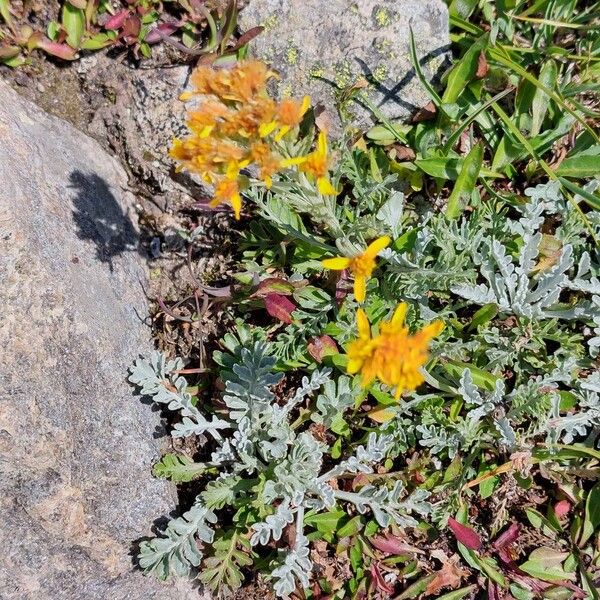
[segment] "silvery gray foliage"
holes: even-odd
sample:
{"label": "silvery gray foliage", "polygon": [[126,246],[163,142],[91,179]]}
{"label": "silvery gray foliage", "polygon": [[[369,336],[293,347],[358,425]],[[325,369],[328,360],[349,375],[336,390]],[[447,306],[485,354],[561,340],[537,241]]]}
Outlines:
{"label": "silvery gray foliage", "polygon": [[338,490],[334,490],[335,497],[341,500],[353,503],[359,513],[364,514],[370,510],[380,526],[387,527],[393,522],[402,527],[415,527],[419,522],[411,516],[411,512],[423,517],[431,513],[432,507],[427,500],[430,494],[427,490],[417,489],[407,497],[405,487],[401,481],[397,481],[391,490],[386,487],[378,487],[371,485],[366,485],[357,492],[346,492]]}
{"label": "silvery gray foliage", "polygon": [[316,405],[317,412],[315,412],[310,416],[314,422],[322,424],[327,427],[331,427],[341,416],[346,409],[353,405],[356,395],[356,381],[354,384],[349,377],[343,375],[338,378],[337,382],[329,380],[324,383],[322,392],[317,396]]}
{"label": "silvery gray foliage", "polygon": [[588,340],[589,351],[592,358],[596,358],[600,352],[600,295],[594,295],[592,298],[592,305],[593,321],[596,326],[593,331],[595,335]]}
{"label": "silvery gray foliage", "polygon": [[182,576],[188,575],[192,567],[198,567],[203,555],[197,544],[196,539],[209,543],[213,541],[215,530],[210,526],[217,522],[217,517],[213,512],[205,507],[201,500],[197,499],[192,508],[182,516],[169,522],[161,537],[140,543],[139,565],[147,573],[153,573],[163,581],[171,574]]}
{"label": "silvery gray foliage", "polygon": [[505,245],[497,239],[485,238],[480,251],[473,255],[474,262],[479,266],[480,272],[488,284],[457,284],[450,287],[452,292],[476,304],[496,303],[501,312],[512,314],[530,319],[559,318],[576,318],[585,314],[585,307],[577,306],[568,311],[552,310],[553,306],[557,303],[562,289],[572,286],[567,274],[573,265],[573,250],[571,245],[565,245],[555,265],[539,277],[534,277],[534,269],[538,255],[542,234],[539,230],[544,220],[542,214],[544,210],[544,204],[532,202],[524,206],[522,218],[518,222],[507,221],[512,230],[522,236],[523,244],[516,263],[514,262]]}
{"label": "silvery gray foliage", "polygon": [[176,424],[172,433],[172,437],[186,437],[192,435],[210,434],[216,440],[222,439],[220,430],[231,428],[230,423],[214,416],[209,421],[192,402],[192,396],[185,390],[188,386],[186,379],[175,372],[183,368],[183,363],[180,359],[168,360],[162,353],[154,351],[148,360],[141,358],[137,359],[130,371],[129,381],[140,387],[142,395],[148,395],[156,402],[166,404],[170,410],[180,411],[183,418],[181,423]]}
{"label": "silvery gray foliage", "polygon": [[283,563],[272,571],[272,575],[275,580],[274,589],[275,593],[282,598],[291,595],[296,589],[298,581],[304,590],[310,585],[310,580],[308,574],[312,569],[312,562],[310,559],[310,551],[307,538],[302,534],[296,534],[296,543],[293,549],[286,553]]}
{"label": "silvery gray foliage", "polygon": [[368,437],[366,446],[359,445],[354,455],[343,461],[321,476],[319,479],[324,482],[344,474],[349,473],[354,474],[360,472],[369,474],[373,472],[373,465],[382,462],[393,443],[393,436],[375,432],[371,432]]}
{"label": "silvery gray foliage", "polygon": [[554,443],[561,441],[566,444],[571,444],[579,436],[586,436],[591,429],[600,427],[600,372],[596,372],[587,378],[580,381],[576,390],[572,390],[578,400],[578,409],[571,413],[561,414],[560,407],[560,397],[558,393],[553,394],[551,400],[551,406],[548,424],[549,429],[547,443]]}
{"label": "silvery gray foliage", "polygon": [[253,533],[250,541],[253,546],[258,544],[265,545],[272,539],[276,541],[280,539],[284,529],[294,521],[294,513],[289,502],[282,502],[277,508],[276,512],[272,515],[267,516],[264,522],[260,522],[252,525]]}
{"label": "silvery gray foliage", "polygon": [[413,247],[408,251],[400,253],[386,247],[379,255],[387,261],[385,268],[384,284],[392,290],[395,296],[419,301],[431,290],[447,290],[451,283],[474,281],[476,273],[473,257],[477,252],[485,234],[485,228],[464,220],[459,223],[455,220],[449,221],[442,215],[429,215],[424,217]]}

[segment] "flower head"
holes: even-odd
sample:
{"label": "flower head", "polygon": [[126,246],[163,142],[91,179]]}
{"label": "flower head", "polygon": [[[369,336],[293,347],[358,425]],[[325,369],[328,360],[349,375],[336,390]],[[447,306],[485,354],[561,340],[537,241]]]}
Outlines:
{"label": "flower head", "polygon": [[371,276],[375,268],[376,264],[375,260],[379,252],[385,248],[390,244],[391,240],[388,236],[383,236],[372,242],[363,253],[353,257],[339,257],[323,260],[322,265],[326,268],[334,270],[343,270],[348,269],[354,274],[354,294],[357,301],[363,303],[366,296],[366,287],[367,281]]}
{"label": "flower head", "polygon": [[324,195],[336,195],[337,191],[328,179],[328,173],[329,161],[327,145],[327,137],[325,132],[321,131],[318,138],[316,150],[305,156],[284,160],[284,166],[299,165],[300,170],[304,172],[316,181],[319,192]]}
{"label": "flower head", "polygon": [[237,102],[247,102],[264,91],[267,80],[274,75],[263,62],[253,60],[239,62],[232,68],[217,70],[207,66],[198,67],[192,74],[191,81],[196,91],[185,93],[182,99],[189,99],[193,94],[213,95],[223,100]]}
{"label": "flower head", "polygon": [[214,193],[214,197],[209,206],[215,207],[223,203],[229,203],[232,207],[236,218],[239,221],[242,203],[239,185],[239,171],[244,165],[240,163],[232,162],[227,169],[224,177],[215,181]]}
{"label": "flower head", "polygon": [[261,137],[265,137],[269,135],[278,128],[278,130],[274,140],[279,141],[292,129],[299,126],[305,114],[310,106],[310,98],[306,95],[301,101],[293,98],[284,98],[279,104],[274,118],[270,122],[265,122],[261,125],[260,132]]}
{"label": "flower head", "polygon": [[395,398],[398,399],[403,392],[415,390],[424,380],[421,369],[429,357],[429,342],[444,329],[443,322],[437,319],[414,334],[410,334],[404,323],[407,307],[406,303],[401,303],[396,309],[391,320],[380,324],[379,334],[372,338],[371,328],[366,315],[362,309],[357,310],[357,325],[359,337],[350,343],[347,350],[348,360],[347,370],[349,374],[360,373],[364,388],[377,379],[388,386],[395,387]]}

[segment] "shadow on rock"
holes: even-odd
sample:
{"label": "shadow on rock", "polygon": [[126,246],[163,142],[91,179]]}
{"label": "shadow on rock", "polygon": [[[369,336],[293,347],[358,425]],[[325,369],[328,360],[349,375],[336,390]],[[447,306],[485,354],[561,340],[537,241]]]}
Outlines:
{"label": "shadow on rock", "polygon": [[73,219],[77,229],[76,234],[80,239],[92,241],[96,247],[96,257],[100,262],[109,264],[110,271],[114,270],[113,259],[122,253],[139,249],[139,236],[128,214],[123,211],[119,202],[104,179],[93,173],[87,173],[77,170],[69,174],[70,188],[75,190],[73,201]]}

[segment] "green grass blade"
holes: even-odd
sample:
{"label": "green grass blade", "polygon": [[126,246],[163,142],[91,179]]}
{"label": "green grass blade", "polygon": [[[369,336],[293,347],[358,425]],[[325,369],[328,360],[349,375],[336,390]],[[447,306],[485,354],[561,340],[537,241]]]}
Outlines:
{"label": "green grass blade", "polygon": [[600,138],[597,134],[578,113],[571,108],[557,93],[545,86],[534,76],[521,66],[505,56],[496,49],[490,49],[489,52],[492,59],[510,69],[528,81],[529,81],[545,93],[570,114],[591,134],[596,141],[600,143]]}

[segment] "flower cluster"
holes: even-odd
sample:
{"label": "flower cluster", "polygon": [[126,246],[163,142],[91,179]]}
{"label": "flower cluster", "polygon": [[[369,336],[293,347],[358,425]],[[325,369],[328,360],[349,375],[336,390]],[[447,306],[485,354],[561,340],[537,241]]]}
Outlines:
{"label": "flower cluster", "polygon": [[440,320],[433,321],[415,334],[410,334],[404,323],[407,307],[407,303],[401,303],[396,309],[391,320],[380,323],[378,335],[372,337],[370,324],[365,313],[361,308],[357,312],[357,322],[359,337],[348,346],[348,373],[353,374],[360,373],[365,387],[372,383],[376,378],[390,387],[395,387],[395,396],[397,400],[403,392],[415,390],[424,380],[421,369],[428,359],[428,343],[443,330],[444,326]]}
{"label": "flower cluster", "polygon": [[187,125],[191,134],[187,138],[174,140],[170,156],[179,162],[181,167],[199,175],[208,183],[214,185],[214,196],[211,207],[226,203],[232,205],[235,215],[239,220],[242,202],[241,194],[249,178],[241,172],[251,165],[255,166],[257,177],[271,188],[273,176],[284,169],[297,167],[315,182],[321,194],[336,194],[327,176],[329,162],[326,133],[320,133],[316,150],[304,156],[284,158],[278,150],[279,143],[287,136],[297,135],[298,128],[310,106],[310,98],[299,99],[286,98],[277,103],[267,92],[267,81],[276,75],[262,62],[250,60],[240,62],[231,68],[219,69],[203,66],[196,69],[190,78],[194,90],[183,95],[182,100],[188,100],[195,96],[202,96],[200,107],[188,113]]}

